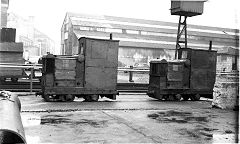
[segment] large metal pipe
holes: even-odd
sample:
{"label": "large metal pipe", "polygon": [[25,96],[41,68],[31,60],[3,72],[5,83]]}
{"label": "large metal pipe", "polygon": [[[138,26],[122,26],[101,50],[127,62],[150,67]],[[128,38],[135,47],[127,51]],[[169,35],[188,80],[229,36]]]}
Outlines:
{"label": "large metal pipe", "polygon": [[20,114],[21,108],[21,104],[19,99],[17,95],[12,93],[8,91],[0,91],[0,143],[26,143],[25,135],[24,130],[22,123]]}

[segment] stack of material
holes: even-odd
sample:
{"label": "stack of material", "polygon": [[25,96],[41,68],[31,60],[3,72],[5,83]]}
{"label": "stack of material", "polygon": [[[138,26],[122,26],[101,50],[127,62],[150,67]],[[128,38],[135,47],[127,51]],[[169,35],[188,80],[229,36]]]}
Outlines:
{"label": "stack of material", "polygon": [[[2,28],[1,30],[1,34],[0,51],[0,63],[13,64],[24,64],[23,53],[23,43],[15,43],[15,41],[16,29],[6,28]],[[5,78],[10,77],[10,78],[15,77],[21,77],[22,75],[22,70],[21,68],[5,67],[1,67],[0,70],[0,76]]]}
{"label": "stack of material", "polygon": [[213,98],[212,106],[215,107],[223,109],[238,109],[239,105],[239,99],[238,101],[239,95],[239,85],[238,81],[237,81],[233,79],[232,80],[227,76],[218,76],[215,85],[214,89]]}

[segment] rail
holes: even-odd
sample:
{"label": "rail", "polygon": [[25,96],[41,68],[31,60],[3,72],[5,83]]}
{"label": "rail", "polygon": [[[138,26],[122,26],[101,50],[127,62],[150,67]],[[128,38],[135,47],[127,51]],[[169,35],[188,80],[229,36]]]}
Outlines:
{"label": "rail", "polygon": [[2,67],[13,68],[17,68],[30,69],[31,73],[30,78],[30,93],[32,93],[33,84],[33,80],[34,70],[39,69],[42,67],[40,66],[35,65],[23,64],[15,64],[11,63],[13,64],[5,63],[0,63],[0,69]]}
{"label": "rail", "polygon": [[[3,67],[21,68],[26,69],[30,69],[31,73],[30,77],[29,75],[30,81],[30,91],[32,94],[33,90],[33,76],[35,75],[35,71],[41,69],[42,67],[42,65],[40,64],[21,64],[5,63],[0,63],[0,68]],[[132,83],[134,82],[133,77],[134,77],[134,73],[143,73],[148,74],[149,72],[149,68],[142,68],[132,67],[132,66],[128,68],[124,67],[118,67],[118,72],[122,72],[129,73],[128,78],[128,82]],[[233,75],[239,77],[239,72],[237,71],[233,71],[235,72],[217,72],[216,75]],[[146,84],[148,83],[143,83]]]}

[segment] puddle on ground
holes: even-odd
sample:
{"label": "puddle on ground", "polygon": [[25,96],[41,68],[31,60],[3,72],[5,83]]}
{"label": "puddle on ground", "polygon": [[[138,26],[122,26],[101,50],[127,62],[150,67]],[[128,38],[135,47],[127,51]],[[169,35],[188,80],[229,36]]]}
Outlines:
{"label": "puddle on ground", "polygon": [[205,116],[194,116],[193,113],[189,112],[184,112],[172,110],[168,111],[162,111],[150,114],[148,114],[148,117],[152,119],[154,119],[160,122],[164,122],[167,123],[172,122],[181,123],[196,122],[200,123],[198,122],[208,122],[209,120],[209,118]]}
{"label": "puddle on ground", "polygon": [[209,118],[209,116],[197,116],[195,115],[191,112],[185,112],[173,110],[168,110],[170,111],[161,111],[150,114],[148,114],[148,117],[162,123],[179,123],[177,124],[188,123],[193,124],[194,122],[194,126],[188,127],[187,126],[183,128],[177,130],[177,132],[181,135],[188,137],[192,139],[199,139],[199,141],[203,140],[204,141],[212,141],[213,139],[213,133],[219,129],[214,129],[208,126]]}
{"label": "puddle on ground", "polygon": [[197,139],[206,140],[208,141],[213,139],[213,135],[212,133],[213,129],[208,128],[204,127],[197,127],[193,129],[182,128],[184,129],[179,129],[178,132],[179,134],[192,138]]}
{"label": "puddle on ground", "polygon": [[29,114],[25,114],[21,116],[23,125],[25,128],[34,126],[43,125],[56,125],[61,124],[74,125],[72,126],[79,125],[89,125],[95,128],[99,128],[106,127],[108,121],[106,120],[100,120],[82,119],[75,119],[73,118],[71,119],[72,114],[64,115],[45,115],[41,116]]}
{"label": "puddle on ground", "polygon": [[79,125],[86,125],[86,124],[96,128],[102,128],[107,126],[106,124],[107,120],[103,120],[99,121],[97,120],[81,119],[76,120],[68,118],[65,117],[67,116],[55,115],[45,115],[47,116],[42,116],[41,119],[41,123],[39,124],[44,125],[53,125],[62,124]]}

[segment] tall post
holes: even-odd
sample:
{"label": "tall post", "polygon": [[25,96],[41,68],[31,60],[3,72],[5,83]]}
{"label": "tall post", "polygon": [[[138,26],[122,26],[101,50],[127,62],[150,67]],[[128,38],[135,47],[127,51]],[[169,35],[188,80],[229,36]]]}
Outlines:
{"label": "tall post", "polygon": [[184,27],[185,33],[185,48],[187,48],[187,24],[186,19],[187,21],[187,17],[186,15],[184,21],[184,25],[185,29]]}
{"label": "tall post", "polygon": [[133,66],[131,64],[129,74],[129,82],[134,82],[133,77],[133,73],[132,69],[133,71]]}
{"label": "tall post", "polygon": [[177,33],[176,48],[175,53],[175,59],[177,59],[177,53],[178,49],[180,46],[178,42],[180,37],[179,36],[181,24],[181,16],[179,16],[178,30]]}
{"label": "tall post", "polygon": [[33,69],[34,69],[31,65],[30,71],[31,69],[30,80],[30,93],[32,93],[33,83],[33,76],[34,72]]}

